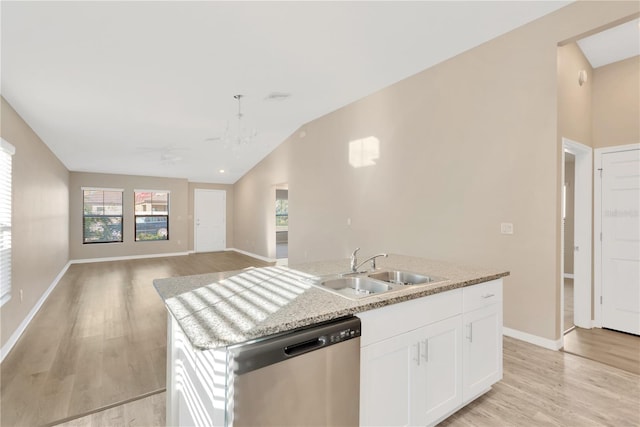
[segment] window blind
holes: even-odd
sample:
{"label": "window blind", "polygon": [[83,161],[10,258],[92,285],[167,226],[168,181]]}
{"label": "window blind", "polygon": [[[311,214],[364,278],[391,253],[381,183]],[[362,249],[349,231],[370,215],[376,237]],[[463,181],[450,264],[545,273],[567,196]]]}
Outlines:
{"label": "window blind", "polygon": [[11,246],[12,198],[12,157],[15,152],[14,146],[5,141],[0,138],[0,306],[11,299]]}

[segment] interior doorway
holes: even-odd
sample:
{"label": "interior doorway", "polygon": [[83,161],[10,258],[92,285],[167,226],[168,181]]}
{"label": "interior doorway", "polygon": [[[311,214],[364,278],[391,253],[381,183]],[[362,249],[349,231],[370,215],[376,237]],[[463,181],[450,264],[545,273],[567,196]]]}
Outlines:
{"label": "interior doorway", "polygon": [[[561,283],[561,315],[560,336],[564,338],[564,332],[575,326],[587,329],[592,328],[592,262],[591,258],[592,236],[592,148],[578,142],[563,138],[562,170],[563,196],[563,231],[561,239],[563,251]],[[567,194],[572,202],[569,207],[574,211],[567,215]],[[570,216],[572,224],[565,223],[565,218]],[[573,311],[573,321],[570,327],[570,315]],[[572,188],[567,188],[567,182],[572,183]],[[567,265],[569,259],[572,265]],[[572,239],[567,239],[568,234]]]}
{"label": "interior doorway", "polygon": [[280,264],[288,259],[288,234],[289,230],[288,187],[285,183],[276,187],[275,214],[275,230],[276,236],[275,240],[276,244],[276,258]]}
{"label": "interior doorway", "polygon": [[575,155],[565,151],[564,170],[563,198],[562,207],[563,214],[564,258],[564,273],[563,278],[564,300],[564,313],[563,317],[564,321],[563,330],[565,334],[569,332],[575,328],[574,317],[574,243],[574,223],[575,187]]}

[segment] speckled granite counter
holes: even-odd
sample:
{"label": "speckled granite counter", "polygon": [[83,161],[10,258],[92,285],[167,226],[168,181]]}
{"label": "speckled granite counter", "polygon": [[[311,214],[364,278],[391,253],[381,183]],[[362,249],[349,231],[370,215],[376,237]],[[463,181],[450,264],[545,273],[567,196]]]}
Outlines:
{"label": "speckled granite counter", "polygon": [[227,346],[345,316],[429,295],[500,278],[509,275],[507,271],[463,267],[455,264],[397,255],[378,260],[378,269],[397,269],[446,278],[446,280],[429,284],[409,286],[401,290],[379,295],[374,295],[355,301],[315,287],[308,282],[314,277],[347,272],[349,264],[348,260],[304,264],[289,268],[277,267],[253,268],[234,272],[216,273],[154,280],[154,286],[194,347],[202,350]]}

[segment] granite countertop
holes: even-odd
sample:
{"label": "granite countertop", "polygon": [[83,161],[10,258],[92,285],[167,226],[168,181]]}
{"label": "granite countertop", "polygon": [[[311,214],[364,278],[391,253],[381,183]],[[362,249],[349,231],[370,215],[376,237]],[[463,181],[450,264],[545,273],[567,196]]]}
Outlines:
{"label": "granite countertop", "polygon": [[228,346],[381,307],[507,276],[507,271],[465,267],[450,263],[390,254],[387,258],[378,258],[378,270],[394,269],[445,278],[447,279],[429,284],[409,286],[401,290],[354,300],[314,287],[309,281],[320,276],[349,272],[349,260],[303,264],[292,267],[274,267],[252,268],[238,271],[159,279],[154,280],[154,286],[194,347],[203,350]]}

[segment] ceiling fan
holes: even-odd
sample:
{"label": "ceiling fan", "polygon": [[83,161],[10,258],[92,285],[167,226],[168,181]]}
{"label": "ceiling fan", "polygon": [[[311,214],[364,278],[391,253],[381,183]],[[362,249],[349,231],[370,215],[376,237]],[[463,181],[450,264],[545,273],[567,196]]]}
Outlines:
{"label": "ceiling fan", "polygon": [[142,146],[137,148],[138,151],[142,153],[159,153],[160,160],[163,165],[168,166],[174,165],[178,162],[183,160],[182,156],[175,153],[182,151],[187,151],[190,149],[186,147],[179,147],[172,145],[167,145],[159,147],[146,147]]}

